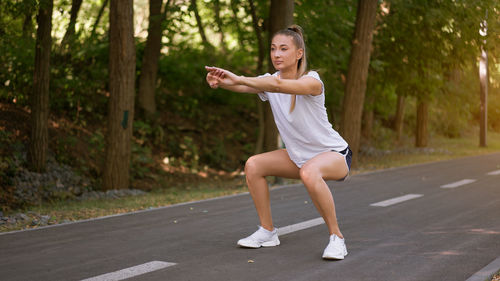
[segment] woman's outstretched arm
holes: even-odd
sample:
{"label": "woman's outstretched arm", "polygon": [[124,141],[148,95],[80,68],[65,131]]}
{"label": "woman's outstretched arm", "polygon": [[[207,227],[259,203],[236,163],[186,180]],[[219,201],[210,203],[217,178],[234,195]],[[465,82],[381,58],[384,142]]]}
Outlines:
{"label": "woman's outstretched arm", "polygon": [[242,85],[230,85],[220,84],[219,81],[219,76],[215,74],[215,71],[209,71],[206,78],[207,82],[211,88],[215,89],[219,87],[235,92],[246,93],[254,93],[256,94],[262,92],[257,89],[248,86]]}
{"label": "woman's outstretched arm", "polygon": [[320,81],[312,77],[303,77],[299,79],[281,79],[275,76],[257,77],[250,77],[238,76],[227,70],[215,67],[206,67],[206,69],[216,77],[218,77],[218,82],[221,87],[228,86],[246,86],[257,90],[257,92],[274,92],[299,95],[318,95],[322,93],[322,85]]}

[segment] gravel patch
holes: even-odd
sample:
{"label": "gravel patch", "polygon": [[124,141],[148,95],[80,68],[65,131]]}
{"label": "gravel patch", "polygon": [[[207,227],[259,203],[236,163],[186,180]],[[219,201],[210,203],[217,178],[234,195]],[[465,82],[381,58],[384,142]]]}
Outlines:
{"label": "gravel patch", "polygon": [[[36,205],[44,202],[58,200],[74,200],[79,201],[99,199],[116,199],[128,196],[135,196],[147,193],[136,189],[126,189],[102,191],[95,191],[90,180],[75,173],[70,166],[58,163],[53,157],[49,156],[47,160],[47,169],[45,173],[38,173],[29,171],[22,163],[26,163],[26,153],[22,153],[20,157],[14,159],[15,168],[16,172],[12,180],[15,190],[12,198],[21,205]],[[55,218],[51,218],[50,216],[33,212],[22,213],[18,213],[7,216],[0,210],[0,226],[10,226],[20,223],[34,227],[43,226],[64,222],[56,222]]]}

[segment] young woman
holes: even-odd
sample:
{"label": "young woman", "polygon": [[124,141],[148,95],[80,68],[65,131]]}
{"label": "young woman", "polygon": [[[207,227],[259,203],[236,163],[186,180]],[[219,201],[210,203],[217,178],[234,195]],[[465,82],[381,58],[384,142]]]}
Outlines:
{"label": "young woman", "polygon": [[329,244],[324,250],[323,259],[343,259],[347,254],[345,243],[337,221],[333,196],[324,180],[343,180],[349,173],[352,152],[350,151],[346,142],[332,127],[328,120],[325,105],[324,85],[316,71],[307,71],[306,52],[302,29],[295,25],[274,34],[271,45],[271,60],[277,72],[256,77],[238,76],[227,70],[215,67],[206,67],[208,84],[213,88],[221,87],[232,91],[258,94],[263,101],[269,101],[278,130],[286,148],[253,156],[248,159],[245,166],[246,181],[260,220],[259,229],[250,236],[238,241],[238,246],[253,248],[277,246],[280,242],[272,221],[268,186],[265,177],[272,176],[301,179],[316,207],[326,223],[330,234]]}

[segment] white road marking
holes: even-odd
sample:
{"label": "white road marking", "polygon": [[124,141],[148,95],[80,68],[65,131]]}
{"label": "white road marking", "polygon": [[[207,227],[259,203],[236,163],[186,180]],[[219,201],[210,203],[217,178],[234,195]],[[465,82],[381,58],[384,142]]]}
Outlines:
{"label": "white road marking", "polygon": [[490,280],[500,267],[500,256],[486,266],[466,280],[467,281],[479,281]]}
{"label": "white road marking", "polygon": [[379,202],[371,204],[370,205],[370,206],[385,207],[396,204],[413,199],[418,198],[423,196],[423,194],[409,194],[402,196],[393,198]]}
{"label": "white road marking", "polygon": [[320,218],[313,219],[299,223],[283,227],[281,227],[277,229],[278,235],[283,235],[298,231],[316,226],[325,223],[322,217],[318,217]]}
{"label": "white road marking", "polygon": [[464,185],[472,183],[476,181],[475,179],[466,179],[452,183],[440,186],[442,187],[440,188],[455,188]]}
{"label": "white road marking", "polygon": [[500,170],[495,170],[497,171],[493,171],[486,174],[488,175],[500,175]]}
{"label": "white road marking", "polygon": [[[319,217],[314,219],[278,228],[277,231],[280,236],[309,228],[320,225],[325,223],[323,218]],[[372,206],[379,206],[384,207],[399,203],[405,201],[424,196],[421,194],[408,194],[403,196],[395,198],[372,204]]]}
{"label": "white road marking", "polygon": [[155,271],[171,266],[175,265],[176,263],[165,262],[159,261],[154,261],[131,267],[117,271],[101,275],[86,279],[81,281],[113,281],[122,280],[140,275],[151,272]]}

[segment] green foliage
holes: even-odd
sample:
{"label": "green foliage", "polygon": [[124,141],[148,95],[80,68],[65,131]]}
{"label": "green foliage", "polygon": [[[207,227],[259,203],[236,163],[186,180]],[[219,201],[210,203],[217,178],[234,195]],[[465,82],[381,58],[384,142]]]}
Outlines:
{"label": "green foliage", "polygon": [[151,173],[150,165],[154,163],[152,158],[151,149],[150,147],[140,145],[134,142],[132,143],[130,173],[131,180],[140,179],[144,178]]}
{"label": "green foliage", "polygon": [[105,140],[104,135],[100,129],[98,129],[90,136],[88,140],[89,148],[89,159],[94,163],[96,163],[95,166],[86,172],[95,178],[99,178],[101,174],[101,167],[103,167],[104,160],[105,146]]}
{"label": "green foliage", "polygon": [[15,184],[13,180],[21,160],[21,154],[23,146],[20,142],[15,140],[15,137],[12,132],[5,130],[0,130],[0,207],[0,211],[7,211],[11,208],[23,207],[24,203],[19,201],[15,195]]}
{"label": "green foliage", "polygon": [[198,148],[191,137],[187,136],[184,136],[183,141],[179,146],[180,148],[183,152],[181,163],[182,166],[188,167],[195,171],[198,169],[199,163],[199,157]]}
{"label": "green foliage", "polygon": [[73,47],[74,51],[71,55],[54,53],[52,58],[56,63],[53,64],[51,74],[51,106],[55,112],[65,115],[76,122],[85,125],[87,121],[94,122],[103,121],[107,115],[107,98],[108,92],[107,88],[108,72],[107,64],[108,58],[108,46],[107,42],[89,42],[82,44],[74,43]]}
{"label": "green foliage", "polygon": [[[429,110],[430,130],[449,137],[461,137],[477,121],[475,117],[479,101],[479,84],[476,66],[478,56],[483,39],[479,34],[479,23],[485,19],[486,10],[489,10],[489,24],[488,47],[495,40],[490,34],[499,31],[490,29],[492,25],[498,26],[493,18],[498,18],[498,11],[491,8],[498,4],[497,0],[483,1],[393,1],[381,4],[380,16],[374,37],[374,49],[371,60],[368,93],[372,88],[377,91],[375,110],[378,115],[387,119],[393,114],[386,110],[389,103],[395,109],[394,99],[380,93],[395,90],[395,94],[413,97],[418,100],[429,100],[432,105]],[[406,120],[406,129],[409,134],[413,134],[416,119],[413,101],[407,99]],[[496,59],[494,55],[489,57]]]}
{"label": "green foliage", "polygon": [[164,142],[165,138],[165,132],[161,126],[155,126],[141,120],[135,120],[134,123],[134,137],[136,138],[136,142],[142,145],[157,146]]}
{"label": "green foliage", "polygon": [[13,185],[12,178],[15,172],[14,158],[12,154],[7,153],[11,151],[13,143],[12,142],[12,137],[10,132],[3,130],[0,133],[0,178],[1,186],[9,186]]}
{"label": "green foliage", "polygon": [[[27,94],[31,89],[32,80],[34,65],[34,48],[35,44],[34,35],[29,31],[30,25],[28,21],[24,22],[24,11],[34,9],[25,2],[7,0],[2,2],[2,8],[0,8],[0,65],[3,65],[0,69],[0,100],[19,103],[21,105],[25,105],[29,102]],[[26,30],[24,33],[23,28]]]}
{"label": "green foliage", "polygon": [[488,112],[489,128],[497,132],[500,132],[500,91],[497,90],[497,91],[490,94],[488,102]]}
{"label": "green foliage", "polygon": [[60,163],[66,164],[68,165],[74,163],[75,159],[65,152],[68,151],[77,144],[78,140],[76,136],[71,135],[60,138],[56,138],[54,145],[55,149],[54,153],[56,157],[56,160]]}

